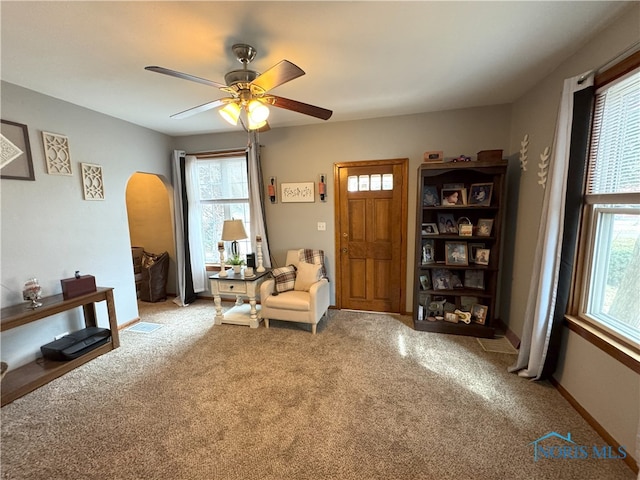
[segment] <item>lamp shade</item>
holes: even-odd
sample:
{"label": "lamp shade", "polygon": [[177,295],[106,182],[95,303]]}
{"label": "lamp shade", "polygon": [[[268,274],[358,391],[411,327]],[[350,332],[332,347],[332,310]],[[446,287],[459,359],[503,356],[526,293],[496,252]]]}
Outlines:
{"label": "lamp shade", "polygon": [[237,125],[238,121],[241,111],[239,105],[236,103],[228,103],[226,106],[219,110],[220,115],[229,123],[232,125]]}
{"label": "lamp shade", "polygon": [[225,220],[223,224],[222,235],[222,240],[227,241],[234,241],[244,239],[248,237],[241,219],[234,219],[230,220]]}

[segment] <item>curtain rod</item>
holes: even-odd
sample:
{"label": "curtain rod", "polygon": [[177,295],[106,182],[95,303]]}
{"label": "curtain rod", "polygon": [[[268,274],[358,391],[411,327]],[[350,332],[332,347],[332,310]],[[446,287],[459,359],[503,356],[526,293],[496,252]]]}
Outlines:
{"label": "curtain rod", "polygon": [[582,84],[589,76],[600,73],[604,68],[615,62],[620,61],[634,53],[638,50],[640,46],[640,42],[635,42],[612,58],[605,63],[601,65],[596,68],[591,70],[580,77],[577,84]]}
{"label": "curtain rod", "polygon": [[221,150],[207,151],[203,151],[191,153],[186,153],[185,155],[200,157],[205,158],[203,157],[213,158],[221,156],[228,156],[231,154],[241,153],[245,153],[248,149],[248,147],[239,147],[237,148]]}

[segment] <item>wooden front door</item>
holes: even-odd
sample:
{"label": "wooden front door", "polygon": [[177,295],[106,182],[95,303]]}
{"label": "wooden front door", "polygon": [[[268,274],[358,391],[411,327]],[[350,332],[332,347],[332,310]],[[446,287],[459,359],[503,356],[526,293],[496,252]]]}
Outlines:
{"label": "wooden front door", "polygon": [[336,204],[336,303],[339,308],[402,313],[405,309],[406,287],[407,181],[408,159],[352,162],[336,164],[334,168],[335,191],[337,195]]}

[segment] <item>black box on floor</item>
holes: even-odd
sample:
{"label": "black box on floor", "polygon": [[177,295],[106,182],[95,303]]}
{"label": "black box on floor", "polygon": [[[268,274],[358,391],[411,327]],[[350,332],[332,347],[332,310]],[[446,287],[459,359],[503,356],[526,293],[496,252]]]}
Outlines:
{"label": "black box on floor", "polygon": [[87,327],[87,328],[74,332],[45,345],[41,346],[41,352],[46,359],[62,361],[75,359],[106,343],[110,340],[111,334],[110,329],[95,327]]}

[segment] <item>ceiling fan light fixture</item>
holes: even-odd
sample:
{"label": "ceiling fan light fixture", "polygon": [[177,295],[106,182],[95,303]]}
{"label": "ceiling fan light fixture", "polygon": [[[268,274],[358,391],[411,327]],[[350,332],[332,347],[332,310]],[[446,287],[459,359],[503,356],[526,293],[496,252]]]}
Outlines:
{"label": "ceiling fan light fixture", "polygon": [[251,130],[257,130],[263,127],[267,124],[266,120],[265,120],[261,122],[254,122],[249,115],[248,129]]}
{"label": "ceiling fan light fixture", "polygon": [[267,106],[258,100],[255,99],[250,101],[247,107],[248,116],[251,123],[257,124],[266,122],[269,116],[270,112]]}
{"label": "ceiling fan light fixture", "polygon": [[241,110],[239,105],[234,102],[229,103],[219,110],[220,115],[229,123],[234,126],[237,125],[240,116]]}

